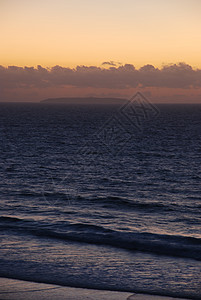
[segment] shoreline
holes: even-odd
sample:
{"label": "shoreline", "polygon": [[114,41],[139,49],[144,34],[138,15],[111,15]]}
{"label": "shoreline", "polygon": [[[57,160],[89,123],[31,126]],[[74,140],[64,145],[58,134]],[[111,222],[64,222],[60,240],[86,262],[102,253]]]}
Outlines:
{"label": "shoreline", "polygon": [[65,286],[56,285],[52,284],[40,283],[15,279],[0,277],[0,300],[16,300],[16,295],[18,300],[33,300],[37,299],[46,300],[75,300],[108,300],[150,300],[174,300],[178,299],[188,300],[184,298],[176,298],[156,295],[142,294],[127,292],[115,291],[101,290],[82,288],[69,287]]}

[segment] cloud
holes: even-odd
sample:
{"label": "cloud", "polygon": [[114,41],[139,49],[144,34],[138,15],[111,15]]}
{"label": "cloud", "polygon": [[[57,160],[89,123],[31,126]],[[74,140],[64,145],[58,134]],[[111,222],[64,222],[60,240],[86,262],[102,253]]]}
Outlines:
{"label": "cloud", "polygon": [[123,64],[121,62],[109,61],[105,61],[107,62],[103,62],[102,65],[116,66],[121,65]]}
{"label": "cloud", "polygon": [[190,65],[183,63],[168,65],[164,66],[160,69],[156,68],[152,65],[147,64],[137,70],[132,64],[127,64],[119,66],[114,66],[112,62],[108,62],[111,64],[109,68],[104,68],[93,66],[78,66],[75,68],[68,68],[57,65],[51,68],[45,68],[39,65],[37,68],[31,67],[23,67],[11,66],[7,67],[0,66],[0,89],[33,88],[46,88],[70,86],[80,88],[103,88],[118,89],[135,88],[139,86],[144,88],[148,87],[173,88],[180,88],[184,89],[201,87],[201,69],[193,69]]}

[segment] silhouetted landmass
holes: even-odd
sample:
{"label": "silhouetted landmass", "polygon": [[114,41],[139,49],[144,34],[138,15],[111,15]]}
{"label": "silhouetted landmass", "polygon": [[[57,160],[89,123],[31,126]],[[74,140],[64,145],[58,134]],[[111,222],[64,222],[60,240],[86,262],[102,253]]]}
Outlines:
{"label": "silhouetted landmass", "polygon": [[41,101],[41,103],[53,103],[53,104],[57,103],[76,104],[122,104],[129,100],[122,98],[110,98],[92,97],[67,97],[65,98],[49,98]]}

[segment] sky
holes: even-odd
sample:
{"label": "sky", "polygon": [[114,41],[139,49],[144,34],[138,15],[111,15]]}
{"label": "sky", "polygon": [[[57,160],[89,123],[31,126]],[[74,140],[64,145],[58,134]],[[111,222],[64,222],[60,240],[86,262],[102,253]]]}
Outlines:
{"label": "sky", "polygon": [[[201,99],[200,72],[201,68],[201,0],[104,0],[98,1],[86,0],[0,0],[0,34],[1,38],[0,61],[0,101],[38,101],[51,96],[57,97],[72,96],[128,96],[139,90],[157,101],[184,102],[193,101],[198,103]],[[152,79],[148,80],[146,76],[155,76],[157,71],[156,81]],[[159,74],[163,76],[162,83]]]}

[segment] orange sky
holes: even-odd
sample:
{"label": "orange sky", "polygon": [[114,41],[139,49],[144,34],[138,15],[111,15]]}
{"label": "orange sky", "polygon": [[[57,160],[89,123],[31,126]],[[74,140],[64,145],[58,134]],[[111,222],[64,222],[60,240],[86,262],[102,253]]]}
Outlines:
{"label": "orange sky", "polygon": [[1,56],[1,65],[35,66],[39,64],[45,66],[59,65],[72,67],[78,65],[99,65],[104,61],[112,60],[124,63],[131,63],[138,67],[148,63],[156,66],[183,61],[195,67],[201,67],[201,20],[200,16],[201,10],[201,0],[195,0],[112,0],[104,0],[100,1],[88,0],[5,0],[0,0]]}
{"label": "orange sky", "polygon": [[[193,67],[201,69],[201,0],[195,0],[101,0],[103,1],[85,0],[0,0],[0,8],[1,56],[0,66],[35,66],[39,65],[48,68],[58,65],[73,68],[79,65],[103,67],[102,63],[106,61],[120,62],[116,65],[133,64],[137,69],[147,64],[151,64],[159,68],[172,63],[185,62]],[[73,88],[68,87],[65,93],[71,92]],[[91,93],[101,93],[93,89]],[[78,94],[83,91],[76,89]],[[42,91],[36,96],[43,95]],[[110,92],[116,94],[117,90]]]}

